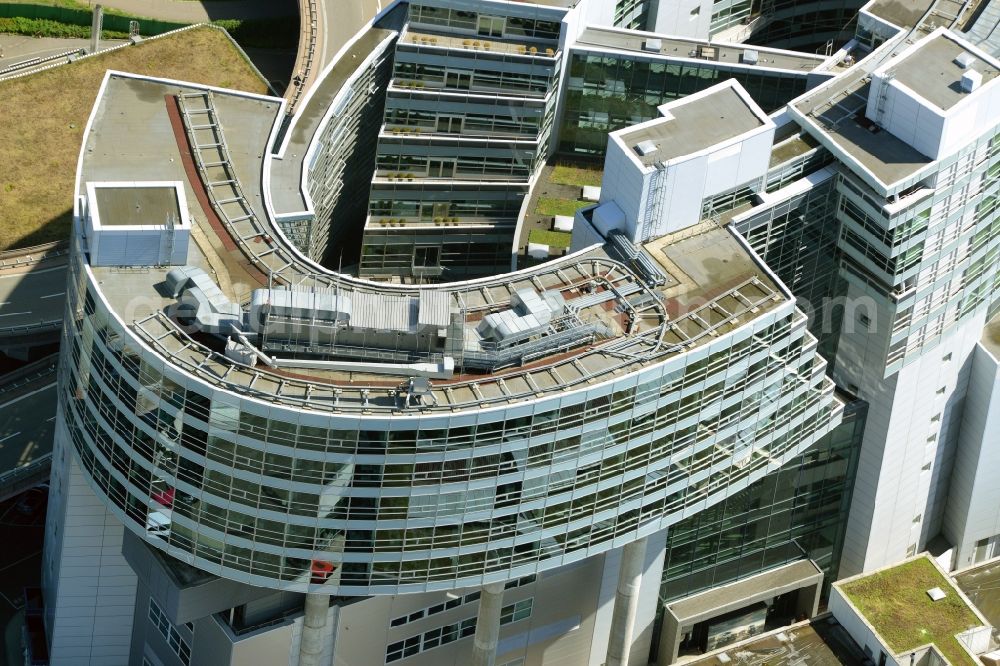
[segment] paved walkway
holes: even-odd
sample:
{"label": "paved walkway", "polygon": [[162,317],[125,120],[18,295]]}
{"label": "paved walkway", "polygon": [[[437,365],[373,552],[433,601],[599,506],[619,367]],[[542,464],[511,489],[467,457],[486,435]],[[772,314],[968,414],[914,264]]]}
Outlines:
{"label": "paved walkway", "polygon": [[[21,35],[7,34],[0,34],[0,69],[13,65],[20,62],[56,54],[79,48],[90,48],[90,39],[52,38],[41,38]],[[124,43],[124,40],[102,40],[101,45],[102,49]]]}
{"label": "paved walkway", "polygon": [[[242,18],[246,19],[298,15],[298,0],[100,0],[104,6],[120,10],[134,15],[170,21],[194,23],[220,19]],[[332,5],[353,3],[357,0],[327,0]]]}

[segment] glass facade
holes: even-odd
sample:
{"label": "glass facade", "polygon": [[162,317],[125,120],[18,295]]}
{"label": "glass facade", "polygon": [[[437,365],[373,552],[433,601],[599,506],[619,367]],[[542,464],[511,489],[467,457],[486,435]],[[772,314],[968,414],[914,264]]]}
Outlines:
{"label": "glass facade", "polygon": [[487,14],[472,7],[460,10],[427,2],[410,6],[409,22],[396,47],[392,81],[387,94],[383,128],[380,138],[358,273],[365,276],[420,281],[450,280],[501,273],[509,269],[516,222],[530,182],[546,158],[558,94],[561,53],[557,51],[564,9],[506,7],[504,16]]}
{"label": "glass facade", "polygon": [[803,193],[791,197],[761,211],[738,218],[734,225],[767,264],[796,295],[798,305],[810,318],[810,330],[819,341],[821,353],[827,358],[835,357],[837,336],[843,307],[836,299],[844,295],[845,286],[840,276],[840,265],[837,247],[840,226],[836,214],[836,177],[831,177]]}
{"label": "glass facade", "polygon": [[673,62],[619,54],[587,52],[573,49],[565,95],[565,109],[559,148],[561,152],[602,157],[605,153],[608,133],[658,117],[658,105],[698,92],[730,78],[736,79],[765,111],[774,111],[806,91],[806,76],[779,72],[728,67],[716,62]]}
{"label": "glass facade", "polygon": [[770,47],[824,53],[826,43],[832,41],[832,52],[853,37],[858,10],[866,3],[856,0],[838,0],[820,3],[813,0],[762,0],[759,10],[763,24],[752,33],[747,43]]}
{"label": "glass facade", "polygon": [[709,34],[714,35],[728,28],[746,23],[751,16],[752,6],[752,0],[718,0],[713,3]]}
{"label": "glass facade", "polygon": [[414,23],[436,26],[462,32],[466,32],[489,37],[503,36],[539,40],[558,40],[560,33],[560,21],[554,18],[550,20],[526,16],[496,16],[479,11],[452,9],[414,2],[410,7],[410,20]]}
{"label": "glass facade", "polygon": [[835,211],[840,224],[839,250],[843,277],[892,301],[891,341],[886,360],[886,376],[921,356],[923,350],[936,344],[947,331],[973,316],[982,315],[1000,288],[1000,217],[996,203],[1000,194],[1000,138],[995,129],[940,163],[936,172],[888,199],[847,172],[837,180],[838,204]]}
{"label": "glass facade", "polygon": [[[466,229],[446,226],[439,216],[427,217],[428,229],[393,228],[387,224],[383,228],[380,217],[373,220],[366,231],[360,266],[362,273],[385,275],[413,276],[421,271],[438,279],[447,280],[480,273],[496,274],[496,267],[510,264],[513,224],[497,225],[484,229]],[[386,202],[390,216],[419,207],[413,201],[381,199],[377,203]],[[460,214],[470,206],[485,203],[477,198],[459,202],[451,202],[446,213]],[[524,194],[518,191],[491,193],[508,195],[508,199],[486,202],[519,204]],[[380,188],[378,192],[380,197],[388,196],[388,192]],[[442,207],[436,211],[443,215]]]}
{"label": "glass facade", "polygon": [[327,123],[318,130],[312,159],[306,163],[308,191],[315,210],[313,220],[276,221],[287,238],[312,260],[330,267],[350,266],[357,263],[361,246],[362,232],[367,209],[365,197],[356,194],[369,191],[372,173],[376,165],[376,149],[385,92],[391,73],[393,44],[387,43],[368,66],[359,70],[341,92],[343,101],[340,113],[332,115]]}
{"label": "glass facade", "polygon": [[128,527],[152,544],[201,569],[255,585],[357,594],[446,589],[529,574],[611,548],[614,540],[653,532],[677,520],[686,506],[719,501],[734,483],[763,476],[773,461],[793,457],[837,423],[840,411],[802,316],[789,303],[754,320],[751,331],[727,334],[700,348],[608,383],[501,409],[433,415],[366,418],[298,410],[254,395],[221,391],[191,377],[137,342],[110,312],[76,254],[60,380],[63,413],[70,440],[95,489]]}
{"label": "glass facade", "polygon": [[650,11],[651,0],[618,0],[615,7],[614,20],[614,25],[625,29],[644,30],[648,28],[648,22]]}
{"label": "glass facade", "polygon": [[735,581],[805,557],[812,559],[824,573],[827,586],[836,576],[867,408],[865,402],[853,401],[845,407],[843,422],[837,428],[784,467],[713,507],[681,521],[668,530],[661,598],[664,603]]}

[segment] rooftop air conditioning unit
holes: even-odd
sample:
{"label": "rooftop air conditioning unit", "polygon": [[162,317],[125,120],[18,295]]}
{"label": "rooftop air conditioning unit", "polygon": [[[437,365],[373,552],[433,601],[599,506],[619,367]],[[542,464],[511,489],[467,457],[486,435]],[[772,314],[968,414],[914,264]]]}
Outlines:
{"label": "rooftop air conditioning unit", "polygon": [[635,146],[635,151],[641,156],[646,156],[656,151],[658,146],[654,142],[650,140],[646,140],[641,142]]}
{"label": "rooftop air conditioning unit", "polygon": [[978,72],[974,70],[969,70],[963,74],[960,85],[963,92],[972,92],[979,88],[982,82],[982,75]]}
{"label": "rooftop air conditioning unit", "polygon": [[658,53],[662,50],[663,44],[661,39],[657,38],[651,38],[644,41],[643,48],[644,50]]}
{"label": "rooftop air conditioning unit", "polygon": [[742,56],[742,62],[745,64],[755,65],[758,63],[759,55],[759,51],[752,49],[744,49]]}
{"label": "rooftop air conditioning unit", "polygon": [[974,56],[967,52],[963,52],[956,57],[954,61],[957,65],[964,69],[968,69],[974,64],[976,60]]}

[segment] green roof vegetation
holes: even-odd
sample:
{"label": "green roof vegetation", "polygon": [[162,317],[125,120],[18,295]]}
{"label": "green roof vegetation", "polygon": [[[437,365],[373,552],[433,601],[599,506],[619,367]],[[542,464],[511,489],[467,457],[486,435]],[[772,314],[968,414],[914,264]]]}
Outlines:
{"label": "green roof vegetation", "polygon": [[560,184],[586,186],[601,186],[603,170],[595,167],[591,168],[566,164],[557,164],[553,169],[550,178],[552,182]]}
{"label": "green roof vegetation", "polygon": [[592,202],[552,197],[540,196],[536,208],[536,213],[545,216],[573,216],[578,209],[591,205]]}
{"label": "green roof vegetation", "polygon": [[528,242],[542,244],[554,248],[567,248],[570,246],[572,237],[571,233],[565,232],[540,229],[532,229],[529,234]]}
{"label": "green roof vegetation", "polygon": [[[897,655],[932,642],[954,666],[978,666],[958,642],[954,635],[972,627],[981,626],[982,622],[968,606],[953,586],[925,556],[895,567],[837,586]],[[948,596],[934,603],[927,594],[927,590],[939,586]]]}
{"label": "green roof vegetation", "polygon": [[266,94],[268,88],[223,31],[204,26],[57,67],[32,75],[0,82],[0,140],[4,163],[0,176],[0,251],[68,238],[72,212],[74,178],[83,132],[106,70],[111,69]]}

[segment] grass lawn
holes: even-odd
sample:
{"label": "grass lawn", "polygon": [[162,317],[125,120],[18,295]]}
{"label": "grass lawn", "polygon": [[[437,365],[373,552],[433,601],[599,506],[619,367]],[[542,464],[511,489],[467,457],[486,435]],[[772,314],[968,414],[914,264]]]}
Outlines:
{"label": "grass lawn", "polygon": [[[897,654],[933,642],[954,666],[977,666],[960,645],[953,635],[971,627],[980,626],[981,622],[937,569],[924,557],[840,586],[841,590]],[[939,586],[948,596],[934,603],[927,595],[926,590]]]}
{"label": "grass lawn", "polygon": [[536,208],[536,213],[545,216],[553,216],[557,215],[568,216],[573,216],[578,209],[592,204],[594,202],[583,201],[541,196],[539,199]]}
{"label": "grass lawn", "polygon": [[571,243],[572,234],[567,232],[555,231],[540,229],[534,229],[530,231],[528,239],[530,243],[535,243],[547,245],[553,248],[568,248]]}
{"label": "grass lawn", "polygon": [[[36,5],[59,7],[67,9],[83,10],[89,12],[93,10],[93,5],[99,3],[85,0],[0,0],[0,4],[7,4],[24,3]],[[104,6],[104,14],[109,14],[123,16],[129,16],[128,13],[112,7]]]}
{"label": "grass lawn", "polygon": [[3,154],[0,169],[0,251],[68,238],[75,173],[83,132],[105,71],[111,69],[232,88],[266,94],[266,86],[222,31],[210,28],[197,28],[17,79],[0,82],[0,144]]}
{"label": "grass lawn", "polygon": [[553,169],[550,178],[552,182],[560,184],[584,186],[601,186],[601,182],[604,170],[596,168],[590,168],[561,164],[557,164]]}

